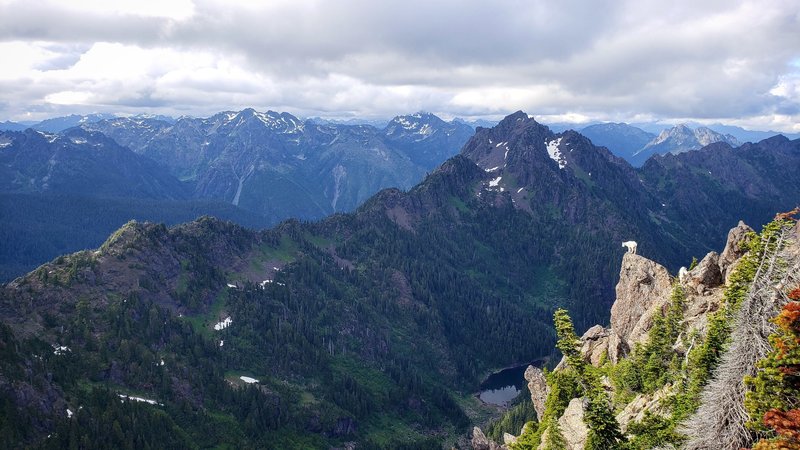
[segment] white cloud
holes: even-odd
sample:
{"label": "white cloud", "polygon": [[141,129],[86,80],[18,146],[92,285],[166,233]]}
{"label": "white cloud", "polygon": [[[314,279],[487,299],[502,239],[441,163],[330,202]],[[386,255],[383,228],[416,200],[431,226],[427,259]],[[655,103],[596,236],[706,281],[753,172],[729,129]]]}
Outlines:
{"label": "white cloud", "polygon": [[800,15],[793,0],[673,2],[645,1],[506,1],[488,2],[447,0],[438,2],[342,0],[334,2],[315,0],[226,2],[210,0],[92,2],[18,1],[0,0],[0,50],[5,56],[0,78],[0,119],[92,110],[123,113],[150,112],[205,115],[215,111],[245,107],[287,110],[301,115],[386,116],[423,109],[448,115],[498,115],[521,109],[531,114],[565,118],[618,120],[688,118],[793,128],[800,120]]}

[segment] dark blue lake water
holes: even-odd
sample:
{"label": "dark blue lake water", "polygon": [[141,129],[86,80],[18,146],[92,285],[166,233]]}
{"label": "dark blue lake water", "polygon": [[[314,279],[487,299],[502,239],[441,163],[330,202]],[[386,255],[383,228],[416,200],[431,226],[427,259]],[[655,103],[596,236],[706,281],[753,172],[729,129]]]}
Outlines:
{"label": "dark blue lake water", "polygon": [[479,398],[486,403],[502,406],[506,406],[523,390],[527,383],[524,377],[524,372],[529,365],[542,366],[543,360],[538,360],[531,363],[504,369],[490,375],[480,386]]}

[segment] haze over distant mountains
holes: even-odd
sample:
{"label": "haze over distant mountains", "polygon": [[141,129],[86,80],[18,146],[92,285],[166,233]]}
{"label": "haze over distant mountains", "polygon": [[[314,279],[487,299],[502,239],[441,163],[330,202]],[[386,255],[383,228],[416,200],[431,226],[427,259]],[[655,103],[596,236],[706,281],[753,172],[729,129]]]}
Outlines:
{"label": "haze over distant mountains", "polygon": [[[31,202],[30,196],[36,196],[37,209],[5,211],[8,229],[18,229],[19,222],[30,224],[21,228],[24,235],[7,239],[30,242],[26,251],[10,242],[2,247],[15,256],[0,254],[0,266],[11,264],[2,277],[15,276],[58,254],[94,245],[132,217],[176,223],[193,219],[202,214],[212,214],[256,227],[270,226],[288,218],[315,220],[337,212],[350,211],[380,189],[388,187],[410,188],[443,161],[457,153],[474,129],[462,122],[446,122],[431,114],[421,113],[396,117],[383,127],[302,121],[288,113],[245,111],[223,112],[205,119],[181,118],[176,121],[158,117],[108,118],[104,116],[73,116],[44,122],[24,131],[0,131],[1,192],[8,196],[20,196],[19,205]],[[80,236],[76,239],[62,240],[37,225],[43,218],[37,213],[49,210],[58,215],[57,228],[61,235]],[[78,204],[82,200],[97,206],[100,201],[108,206],[91,209],[60,207],[60,203]],[[115,211],[115,222],[97,216],[105,209]],[[134,200],[126,217],[123,199]],[[73,126],[57,133],[37,130],[43,128],[50,130]],[[95,218],[86,227],[87,215]],[[176,209],[175,201],[187,206]],[[38,230],[28,235],[25,230]]]}
{"label": "haze over distant mountains", "polygon": [[[102,115],[68,116],[33,124],[29,130],[0,132],[0,158],[3,162],[0,192],[4,195],[6,230],[16,230],[0,255],[0,271],[5,279],[21,274],[55,255],[97,245],[109,233],[131,218],[179,223],[206,213],[258,228],[290,218],[317,220],[334,213],[351,211],[383,187],[410,188],[445,160],[458,153],[475,129],[488,129],[492,122],[455,120],[447,122],[428,112],[395,117],[381,126],[314,119],[304,121],[288,113],[245,111],[221,112],[207,118],[171,118],[158,116],[110,117]],[[704,128],[675,127],[656,135],[627,124],[595,124],[581,129],[582,134],[638,167],[651,155],[684,152],[716,141],[738,145],[735,139]],[[81,202],[96,208],[75,208]],[[101,211],[114,211],[101,218]],[[26,210],[24,204],[38,205]]]}

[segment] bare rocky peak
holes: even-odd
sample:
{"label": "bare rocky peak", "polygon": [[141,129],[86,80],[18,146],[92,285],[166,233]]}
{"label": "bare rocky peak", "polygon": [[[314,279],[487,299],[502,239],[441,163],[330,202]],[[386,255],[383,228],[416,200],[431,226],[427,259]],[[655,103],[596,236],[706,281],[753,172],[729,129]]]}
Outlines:
{"label": "bare rocky peak", "polygon": [[545,409],[545,403],[549,390],[543,372],[540,368],[531,365],[527,367],[524,376],[525,380],[528,381],[528,387],[531,394],[531,399],[539,421],[541,419]]}
{"label": "bare rocky peak", "polygon": [[746,251],[744,247],[748,234],[755,230],[740,221],[737,226],[729,231],[726,245],[719,258],[719,264],[723,277],[727,278],[734,264]]}
{"label": "bare rocky peak", "polygon": [[699,127],[693,130],[685,124],[679,124],[672,128],[664,130],[653,140],[646,147],[654,146],[668,142],[677,149],[684,151],[688,149],[697,148],[716,142],[725,142],[735,146],[741,145],[737,139],[730,135],[723,135],[705,127]]}
{"label": "bare rocky peak", "polygon": [[[610,328],[605,328],[597,325],[587,330],[582,337],[582,353],[587,361],[595,365],[599,364],[605,354],[613,363],[628,354],[636,344],[644,342],[656,316],[668,306],[672,289],[673,278],[663,266],[639,255],[626,253],[623,258],[620,273],[620,279],[616,287],[616,299],[611,309]],[[686,296],[686,310],[684,318],[691,330],[704,328],[707,314],[717,309],[723,292],[725,277],[745,252],[743,245],[751,228],[741,222],[729,231],[727,243],[721,255],[711,251],[681,280]]]}
{"label": "bare rocky peak", "polygon": [[507,447],[499,445],[496,443],[488,439],[479,427],[474,427],[472,436],[471,445],[474,450],[496,450],[507,449]]}
{"label": "bare rocky peak", "polygon": [[[637,254],[626,253],[623,258],[620,271],[620,279],[616,287],[616,300],[612,306],[610,324],[608,328],[597,325],[588,329],[581,338],[582,345],[581,352],[587,362],[599,366],[605,357],[615,363],[628,354],[637,344],[644,343],[657,315],[662,313],[669,305],[674,281],[682,284],[685,295],[684,321],[687,326],[687,335],[697,330],[704,334],[708,314],[717,310],[723,295],[726,277],[745,252],[744,243],[753,229],[741,222],[728,232],[727,244],[721,254],[711,251],[691,270],[677,280],[661,265]],[[572,400],[558,421],[562,433],[566,440],[568,449],[582,449],[585,445],[588,432],[584,423],[585,399],[577,398]],[[646,411],[658,413],[663,406],[660,401],[672,392],[673,387],[668,385],[651,394],[639,394],[618,413],[617,420],[624,429],[629,422],[642,420]],[[524,373],[538,417],[543,414],[548,388],[541,370],[531,366]],[[491,443],[478,439],[479,447],[473,437],[473,448],[490,449],[502,446],[490,447]],[[686,354],[688,350],[680,339],[675,348],[680,354]],[[545,430],[541,442],[545,442],[549,430]],[[562,370],[564,360],[554,370]],[[483,433],[473,435],[486,439]]]}
{"label": "bare rocky peak", "polygon": [[620,338],[621,350],[625,355],[632,348],[633,343],[641,341],[645,336],[652,323],[652,317],[655,312],[666,304],[669,297],[671,278],[667,269],[655,262],[636,254],[626,253],[623,258],[619,281],[616,287],[616,300],[611,309],[611,332]]}
{"label": "bare rocky peak", "polygon": [[700,127],[693,129],[684,124],[679,124],[669,129],[663,130],[658,136],[632,155],[629,161],[635,166],[641,166],[650,156],[658,154],[664,155],[669,153],[676,154],[694,150],[700,149],[710,144],[720,142],[728,144],[733,147],[737,147],[742,144],[734,137],[730,135],[723,135],[705,127]]}

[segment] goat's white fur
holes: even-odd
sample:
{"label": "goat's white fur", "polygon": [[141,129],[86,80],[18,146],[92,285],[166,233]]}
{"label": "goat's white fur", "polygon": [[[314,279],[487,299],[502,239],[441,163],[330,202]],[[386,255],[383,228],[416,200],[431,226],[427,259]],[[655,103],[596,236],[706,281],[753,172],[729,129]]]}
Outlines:
{"label": "goat's white fur", "polygon": [[637,245],[636,241],[626,241],[622,243],[622,246],[627,248],[628,252],[629,253],[636,254],[637,246]]}

